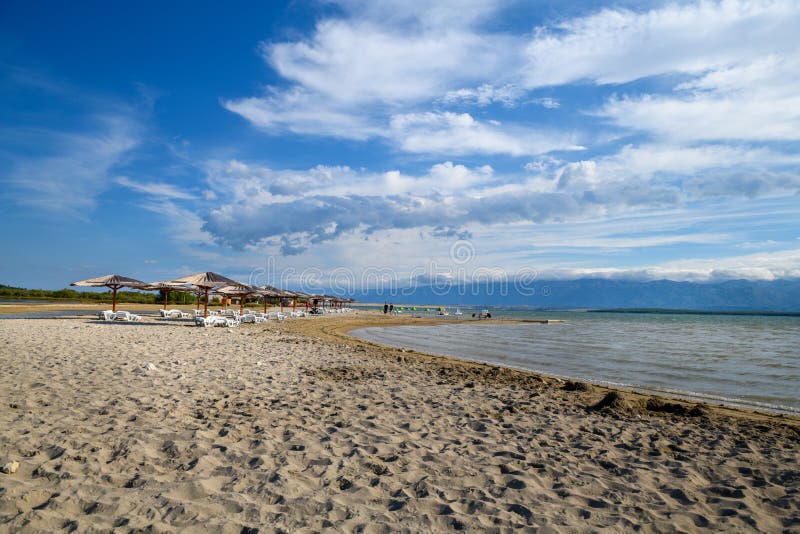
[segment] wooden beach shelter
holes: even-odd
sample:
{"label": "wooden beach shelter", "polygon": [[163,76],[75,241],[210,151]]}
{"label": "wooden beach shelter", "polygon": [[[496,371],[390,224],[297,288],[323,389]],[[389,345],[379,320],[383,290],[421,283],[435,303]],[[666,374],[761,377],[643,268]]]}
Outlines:
{"label": "wooden beach shelter", "polygon": [[281,298],[287,296],[287,292],[274,286],[264,285],[257,288],[258,289],[257,293],[263,297],[264,303],[264,313],[266,313],[267,307],[267,298]]}
{"label": "wooden beach shelter", "polygon": [[189,275],[172,280],[170,283],[181,284],[186,284],[194,286],[203,291],[204,295],[204,317],[208,316],[208,295],[210,290],[219,287],[231,285],[245,285],[215,272],[203,272]]}
{"label": "wooden beach shelter", "polygon": [[161,291],[164,295],[164,300],[163,309],[166,310],[168,305],[168,295],[172,292],[192,292],[193,288],[186,284],[176,284],[170,281],[160,281],[158,282],[151,283],[139,289],[150,291]]}
{"label": "wooden beach shelter", "polygon": [[299,291],[288,290],[284,290],[284,293],[286,293],[286,296],[292,298],[292,310],[296,312],[297,303],[299,299],[306,299],[311,298],[309,294]]}
{"label": "wooden beach shelter", "polygon": [[142,289],[142,287],[147,285],[146,282],[116,274],[112,274],[105,276],[71,283],[70,286],[87,287],[107,287],[112,290],[112,311],[116,312],[116,298],[117,290],[123,287],[138,289]]}
{"label": "wooden beach shelter", "polygon": [[255,287],[244,284],[236,283],[237,284],[228,285],[214,289],[214,292],[221,295],[225,298],[230,297],[238,297],[240,300],[240,314],[242,314],[244,310],[244,300],[248,295],[259,294],[259,289]]}

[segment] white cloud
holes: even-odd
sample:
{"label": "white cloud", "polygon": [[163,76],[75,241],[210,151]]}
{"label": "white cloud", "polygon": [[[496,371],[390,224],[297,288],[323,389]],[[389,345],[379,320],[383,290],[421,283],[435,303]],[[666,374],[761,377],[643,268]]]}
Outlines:
{"label": "white cloud", "polygon": [[87,218],[87,212],[94,208],[97,197],[105,191],[113,181],[111,174],[114,168],[122,162],[124,156],[140,142],[139,124],[124,116],[104,115],[94,117],[90,128],[81,131],[17,129],[12,132],[4,132],[2,136],[15,145],[25,147],[24,151],[35,151],[37,155],[27,156],[15,155],[10,158],[11,168],[5,181],[9,189],[8,194],[17,203],[46,211],[78,218]]}
{"label": "white cloud", "polygon": [[[685,194],[697,197],[722,197],[726,196],[753,197],[771,194],[795,194],[800,192],[800,176],[796,169],[800,164],[800,154],[779,152],[769,149],[722,145],[706,145],[691,147],[657,144],[646,144],[638,146],[626,145],[615,154],[591,160],[563,163],[546,159],[526,164],[526,170],[545,176],[552,176],[558,183],[560,189],[575,190],[615,184],[678,184]],[[782,171],[782,167],[795,168],[795,171]]]}
{"label": "white cloud", "polygon": [[[213,236],[203,229],[203,219],[193,210],[181,207],[171,200],[167,199],[151,199],[138,204],[143,208],[163,218],[167,223],[164,227],[167,234],[180,243],[192,245],[213,243]],[[206,250],[203,255],[210,254]],[[218,257],[215,253],[212,257]],[[192,249],[182,249],[187,251]]]}
{"label": "white cloud", "polygon": [[408,175],[394,169],[380,174],[354,170],[346,166],[332,166],[318,165],[305,171],[275,170],[256,164],[248,164],[235,160],[226,162],[212,161],[206,165],[208,183],[215,195],[229,199],[236,204],[267,204],[313,197],[343,197],[356,195],[379,196],[407,195],[411,194],[431,196],[453,195],[487,187],[495,183],[494,172],[488,164],[474,169],[448,161],[434,165],[423,175]]}
{"label": "white cloud", "polygon": [[196,199],[195,195],[185,192],[171,184],[156,182],[138,182],[124,176],[119,176],[115,181],[117,184],[137,192],[145,194],[154,197],[165,199],[189,200]]}
{"label": "white cloud", "polygon": [[334,103],[322,96],[302,88],[295,87],[283,91],[268,87],[266,94],[259,98],[247,98],[236,100],[226,100],[221,103],[226,109],[243,117],[259,128],[268,131],[289,131],[300,134],[307,134],[359,140],[363,140],[380,135],[382,131],[379,125],[372,123],[370,118],[349,107]]}
{"label": "white cloud", "polygon": [[721,257],[705,259],[683,259],[663,263],[659,266],[661,271],[667,273],[692,273],[695,277],[708,280],[738,278],[769,280],[781,278],[800,278],[800,249],[791,249],[771,252],[764,252],[739,256]]}
{"label": "white cloud", "polygon": [[537,28],[534,37],[526,48],[527,64],[522,70],[522,81],[528,87],[552,86],[584,81],[606,84],[619,84],[646,77],[672,73],[702,74],[707,71],[754,61],[777,52],[793,52],[797,50],[796,28],[800,26],[800,11],[796,2],[760,0],[723,0],[692,3],[671,3],[659,8],[638,12],[625,10],[607,9],[586,17],[568,20],[554,27]]}
{"label": "white cloud", "polygon": [[412,27],[394,28],[384,23],[356,18],[351,20],[327,20],[318,24],[312,39],[295,42],[265,44],[262,49],[265,60],[283,77],[334,102],[361,105],[373,103],[396,104],[425,101],[441,96],[452,88],[489,79],[502,79],[504,71],[509,65],[509,51],[518,48],[511,42],[515,38],[501,35],[484,36],[469,29],[450,24],[433,27]]}
{"label": "white cloud", "polygon": [[548,97],[533,99],[529,102],[537,104],[549,109],[557,109],[561,106],[560,102],[556,99]]}
{"label": "white cloud", "polygon": [[550,221],[578,220],[615,210],[619,212],[638,207],[674,206],[688,200],[679,183],[660,185],[628,180],[604,180],[601,172],[604,167],[593,161],[570,163],[556,169],[554,178],[521,180],[512,176],[497,176],[490,166],[471,168],[449,162],[433,165],[426,174],[412,176],[396,171],[369,173],[344,167],[317,166],[306,171],[276,171],[265,167],[231,161],[210,163],[208,181],[212,189],[224,194],[226,202],[208,213],[205,228],[220,241],[239,247],[257,244],[267,239],[288,238],[284,250],[339,238],[344,234],[354,232],[368,235],[380,230],[418,228],[461,228],[466,224],[500,225],[521,222],[540,223]]}
{"label": "white cloud", "polygon": [[[649,133],[674,143],[724,139],[753,140],[796,139],[800,123],[798,49],[794,28],[800,27],[800,9],[795,2],[756,0],[729,0],[674,3],[643,10],[604,9],[596,13],[536,28],[532,36],[484,29],[503,5],[479,1],[466,3],[374,3],[357,0],[340,2],[348,17],[322,20],[308,38],[262,45],[263,58],[286,82],[285,86],[268,88],[263,96],[223,100],[223,106],[269,132],[289,132],[362,140],[383,138],[403,150],[416,153],[461,155],[475,153],[518,156],[545,152],[541,138],[555,135],[558,150],[571,135],[522,123],[499,123],[489,116],[470,126],[449,120],[449,114],[428,110],[437,103],[512,106],[521,101],[556,110],[562,104],[557,96],[523,98],[527,89],[576,83],[619,84],[653,76],[680,76],[673,94],[634,94],[612,99],[596,113],[619,127]],[[415,117],[419,132],[385,126],[408,122],[403,117]],[[439,124],[427,130],[419,118],[437,116]]]}
{"label": "white cloud", "polygon": [[403,150],[411,153],[464,155],[469,154],[504,154],[512,156],[538,155],[557,150],[578,150],[582,149],[573,135],[543,130],[539,131],[521,126],[485,123],[476,120],[468,113],[459,114],[447,112],[441,113],[428,112],[394,115],[391,120],[391,132]]}
{"label": "white cloud", "polygon": [[761,61],[712,71],[697,79],[680,84],[678,93],[670,95],[651,95],[611,99],[597,114],[611,121],[617,126],[651,133],[659,138],[674,142],[690,142],[711,140],[784,141],[800,140],[800,54],[791,57],[779,59],[773,56]]}
{"label": "white cloud", "polygon": [[[513,107],[525,93],[519,86],[511,84],[498,87],[488,84],[484,84],[474,88],[464,88],[447,92],[442,99],[443,103],[452,105],[455,104],[466,104],[482,106],[487,106],[496,102],[500,103],[507,107]],[[557,107],[557,104],[551,99],[542,99],[542,104],[546,107]]]}

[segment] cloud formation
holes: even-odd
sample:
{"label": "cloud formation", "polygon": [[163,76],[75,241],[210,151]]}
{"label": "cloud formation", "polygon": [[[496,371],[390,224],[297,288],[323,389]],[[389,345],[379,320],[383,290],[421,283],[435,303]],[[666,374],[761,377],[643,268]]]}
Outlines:
{"label": "cloud formation", "polygon": [[[437,107],[498,106],[507,108],[531,104],[557,110],[563,103],[551,96],[534,96],[538,88],[588,84],[614,86],[654,77],[678,77],[673,90],[654,94],[646,91],[610,97],[600,108],[584,110],[623,129],[647,132],[675,141],[796,139],[798,128],[799,53],[794,29],[800,25],[800,7],[789,1],[728,0],[664,5],[638,11],[607,8],[588,15],[534,27],[529,34],[487,29],[484,23],[502,11],[503,5],[476,1],[460,8],[448,3],[410,7],[383,3],[373,6],[358,2],[340,2],[349,17],[321,20],[310,37],[296,41],[263,43],[261,50],[265,63],[284,79],[285,85],[266,88],[265,95],[223,100],[223,105],[268,132],[284,131],[361,140],[379,138],[407,152],[419,153],[425,136],[434,140],[424,153],[444,155],[485,154],[533,155],[542,150],[567,150],[576,143],[564,141],[575,133],[553,131],[529,113],[524,121],[505,121],[492,132],[483,132],[478,141],[450,119],[464,114],[442,113]],[[550,144],[511,141],[517,137],[554,139]],[[430,132],[427,116],[449,124]]]}
{"label": "cloud formation", "polygon": [[[205,228],[221,243],[238,248],[279,243],[283,254],[299,254],[312,245],[338,239],[347,234],[369,235],[386,230],[426,229],[432,237],[451,237],[475,227],[584,220],[633,209],[674,207],[709,198],[752,198],[775,194],[800,194],[800,177],[795,173],[755,173],[751,169],[781,156],[769,151],[731,151],[726,148],[710,147],[690,152],[684,160],[673,159],[677,152],[629,148],[612,157],[574,162],[547,161],[541,165],[529,165],[530,175],[499,175],[490,167],[470,168],[448,162],[436,164],[420,175],[408,175],[396,170],[378,174],[341,167],[318,166],[307,171],[279,171],[238,161],[208,163],[208,185],[229,201],[212,209],[206,218]],[[784,157],[787,162],[798,164],[797,157]],[[655,155],[652,162],[643,154]]]}
{"label": "cloud formation", "polygon": [[73,131],[41,129],[6,131],[0,134],[7,142],[7,146],[14,146],[19,149],[6,157],[9,167],[4,182],[7,188],[6,194],[16,203],[51,213],[56,213],[69,217],[86,219],[89,212],[95,207],[97,196],[108,190],[113,181],[113,170],[122,163],[125,155],[140,143],[140,124],[124,115],[107,114],[93,117],[85,127],[77,128]]}

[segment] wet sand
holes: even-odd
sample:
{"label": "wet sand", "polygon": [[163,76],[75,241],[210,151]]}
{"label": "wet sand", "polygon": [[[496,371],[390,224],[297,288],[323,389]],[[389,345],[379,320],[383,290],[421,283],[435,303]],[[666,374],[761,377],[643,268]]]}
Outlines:
{"label": "wet sand", "polygon": [[143,323],[103,323],[87,318],[0,320],[0,466],[18,461],[17,471],[0,475],[0,531],[101,530],[175,532],[191,529],[226,532],[308,532],[326,530],[350,532],[511,531],[581,531],[605,529],[616,531],[797,531],[800,527],[800,419],[674,401],[559,380],[529,373],[373,345],[348,336],[346,331],[363,326],[428,322],[360,311],[350,314],[271,322],[232,329],[195,327],[181,322],[147,318]]}

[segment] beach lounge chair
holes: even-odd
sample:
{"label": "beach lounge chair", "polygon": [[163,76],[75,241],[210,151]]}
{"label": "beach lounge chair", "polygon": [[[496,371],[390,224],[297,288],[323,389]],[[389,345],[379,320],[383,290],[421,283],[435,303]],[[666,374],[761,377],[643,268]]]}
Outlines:
{"label": "beach lounge chair", "polygon": [[142,320],[140,315],[132,314],[126,311],[119,311],[115,313],[114,321],[128,321],[133,322]]}
{"label": "beach lounge chair", "polygon": [[221,327],[234,327],[239,326],[240,322],[236,319],[231,319],[219,316],[210,316],[205,318],[199,317],[195,317],[195,324],[199,326],[212,327],[218,326]]}
{"label": "beach lounge chair", "polygon": [[259,315],[253,314],[247,314],[243,315],[238,319],[242,323],[252,323],[259,324],[265,322],[267,319]]}
{"label": "beach lounge chair", "polygon": [[109,321],[113,321],[115,318],[115,314],[114,312],[110,310],[105,310],[107,311],[102,311],[98,313],[98,318],[102,320]]}

